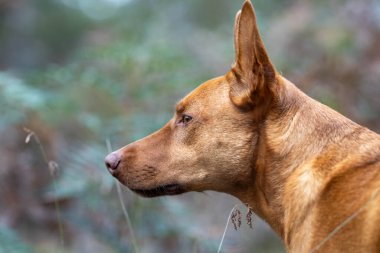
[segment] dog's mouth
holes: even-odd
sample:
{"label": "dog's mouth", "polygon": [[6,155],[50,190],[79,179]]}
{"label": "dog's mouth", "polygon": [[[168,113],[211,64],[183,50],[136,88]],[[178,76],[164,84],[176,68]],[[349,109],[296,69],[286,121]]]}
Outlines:
{"label": "dog's mouth", "polygon": [[148,198],[161,196],[168,195],[176,195],[181,194],[185,192],[184,188],[178,184],[169,184],[161,186],[155,188],[147,189],[130,189],[139,195],[145,197],[150,197]]}

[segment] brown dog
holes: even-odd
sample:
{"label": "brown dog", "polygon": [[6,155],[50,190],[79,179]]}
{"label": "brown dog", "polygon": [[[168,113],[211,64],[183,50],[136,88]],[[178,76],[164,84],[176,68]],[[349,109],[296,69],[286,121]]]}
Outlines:
{"label": "brown dog", "polygon": [[248,205],[260,216],[281,236],[289,252],[380,252],[380,198],[377,193],[380,186],[380,136],[348,119],[304,94],[276,71],[270,60],[260,37],[253,8],[250,1],[246,0],[235,21],[235,34],[236,62],[228,74],[205,82],[178,103],[175,115],[162,129],[107,156],[106,164],[112,175],[138,194],[148,197],[179,194],[190,191],[213,190],[232,194]]}

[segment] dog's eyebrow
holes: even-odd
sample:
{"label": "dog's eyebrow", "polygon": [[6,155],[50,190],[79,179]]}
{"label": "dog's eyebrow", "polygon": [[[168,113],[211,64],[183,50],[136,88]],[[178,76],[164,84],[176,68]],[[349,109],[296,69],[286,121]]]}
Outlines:
{"label": "dog's eyebrow", "polygon": [[176,112],[179,113],[183,113],[185,110],[185,105],[181,102],[177,104],[176,107]]}

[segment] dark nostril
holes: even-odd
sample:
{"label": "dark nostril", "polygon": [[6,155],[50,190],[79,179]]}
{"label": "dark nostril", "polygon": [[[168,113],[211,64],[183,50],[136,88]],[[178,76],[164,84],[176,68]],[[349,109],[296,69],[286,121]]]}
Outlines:
{"label": "dark nostril", "polygon": [[116,170],[121,161],[120,156],[117,152],[114,152],[106,156],[105,160],[105,164],[108,169],[111,170]]}

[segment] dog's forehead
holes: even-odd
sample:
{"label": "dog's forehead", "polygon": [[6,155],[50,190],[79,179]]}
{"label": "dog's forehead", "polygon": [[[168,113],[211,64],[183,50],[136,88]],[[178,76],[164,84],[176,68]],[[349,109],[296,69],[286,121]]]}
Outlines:
{"label": "dog's forehead", "polygon": [[224,76],[220,76],[222,77],[217,77],[206,82],[200,85],[194,90],[187,95],[176,105],[176,109],[177,113],[181,113],[185,111],[189,106],[196,104],[202,103],[202,101],[208,101],[217,99],[217,97],[220,97],[220,93],[226,85],[226,80]]}

